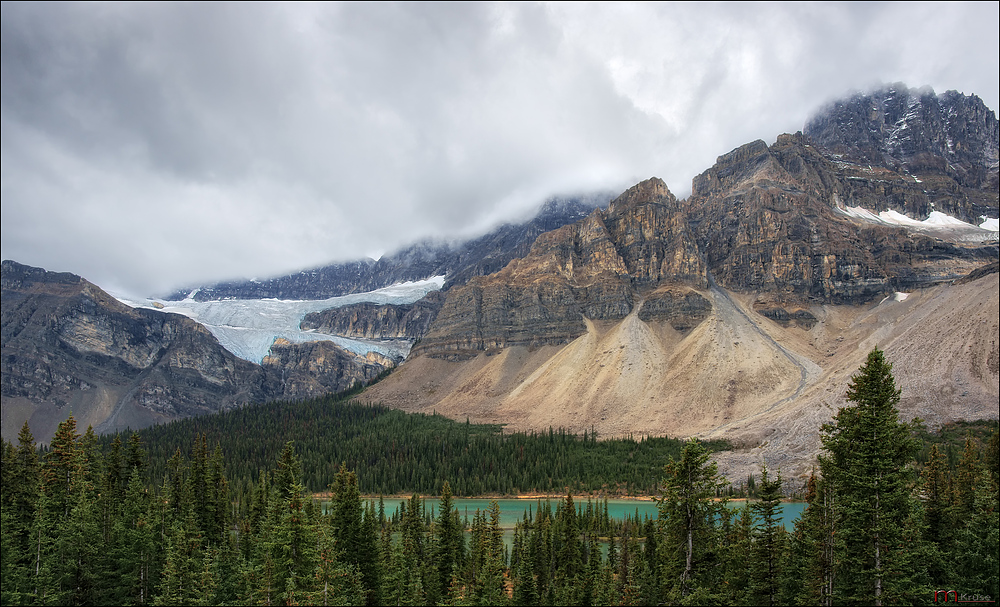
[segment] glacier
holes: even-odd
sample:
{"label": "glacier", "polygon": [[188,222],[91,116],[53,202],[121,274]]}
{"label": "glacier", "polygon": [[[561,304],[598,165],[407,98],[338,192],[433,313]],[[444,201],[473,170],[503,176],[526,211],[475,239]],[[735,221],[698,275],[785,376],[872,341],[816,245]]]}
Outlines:
{"label": "glacier", "polygon": [[445,276],[435,276],[422,280],[395,284],[373,291],[330,298],[322,300],[232,299],[200,302],[190,298],[165,304],[152,299],[138,300],[124,296],[115,295],[116,299],[133,308],[144,308],[160,312],[181,314],[205,326],[219,341],[221,345],[237,357],[260,364],[276,339],[283,338],[295,343],[315,341],[331,341],[355,354],[364,355],[372,351],[397,360],[405,359],[413,340],[388,340],[378,341],[351,339],[341,336],[299,329],[299,325],[306,314],[357,303],[396,304],[414,303],[432,291],[440,290],[444,284]]}

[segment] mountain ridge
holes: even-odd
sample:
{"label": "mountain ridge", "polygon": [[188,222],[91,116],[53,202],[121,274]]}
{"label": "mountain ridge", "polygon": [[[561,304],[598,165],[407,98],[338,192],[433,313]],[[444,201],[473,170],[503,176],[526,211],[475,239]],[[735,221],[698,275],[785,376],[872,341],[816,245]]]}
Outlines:
{"label": "mountain ridge", "polygon": [[[916,223],[943,208],[965,218],[981,211],[997,216],[996,160],[996,145],[977,145],[983,133],[995,140],[995,115],[982,113],[974,100],[933,101],[923,92],[912,108],[932,108],[904,120],[907,130],[927,129],[926,137],[874,136],[855,147],[820,144],[809,136],[843,137],[865,103],[887,103],[885,94],[846,102],[801,133],[779,135],[772,145],[756,140],[719,156],[716,163],[692,180],[692,196],[679,201],[658,177],[641,181],[604,205],[554,204],[548,219],[502,227],[457,249],[420,242],[382,260],[335,266],[327,285],[322,273],[293,275],[286,283],[242,283],[199,294],[204,298],[241,296],[246,288],[263,297],[295,297],[332,288],[358,289],[387,280],[426,278],[429,272],[446,273],[445,288],[407,306],[357,305],[315,314],[301,325],[362,338],[418,340],[403,365],[364,395],[410,411],[432,411],[526,429],[560,426],[582,432],[721,436],[747,447],[726,465],[737,471],[751,457],[801,462],[817,449],[815,440],[786,431],[808,418],[812,430],[832,415],[861,350],[892,338],[885,351],[924,372],[902,374],[913,385],[903,406],[937,424],[968,415],[996,416],[997,368],[996,274],[979,268],[997,263],[997,234],[965,223]],[[327,342],[295,344],[275,342],[263,365],[250,367],[261,398],[305,398],[362,383],[391,367],[394,362],[332,350]],[[159,348],[141,344],[93,372],[113,375],[116,368],[138,369],[141,351]],[[4,367],[4,432],[12,408],[28,412],[31,400],[9,391]],[[8,341],[8,286],[4,287],[4,361],[22,356]],[[955,154],[937,146],[948,132],[966,133]],[[72,292],[75,278],[53,274],[48,290]],[[36,355],[33,369],[11,367],[11,379],[50,368]],[[907,213],[904,223],[879,219],[877,212]],[[42,322],[35,330],[55,341],[60,333]],[[933,326],[938,342],[927,342],[919,326]],[[81,336],[98,336],[93,322],[77,330]],[[934,383],[964,385],[963,391],[945,391]],[[960,370],[947,359],[963,360],[974,373]],[[917,302],[934,302],[932,314],[920,311]],[[954,331],[944,330],[938,317],[953,319]],[[66,352],[51,350],[57,368]],[[945,105],[954,113],[934,120]],[[937,351],[933,365],[920,357]],[[73,351],[82,339],[59,346]],[[12,292],[22,288],[4,276]],[[894,301],[898,291],[912,294]]]}

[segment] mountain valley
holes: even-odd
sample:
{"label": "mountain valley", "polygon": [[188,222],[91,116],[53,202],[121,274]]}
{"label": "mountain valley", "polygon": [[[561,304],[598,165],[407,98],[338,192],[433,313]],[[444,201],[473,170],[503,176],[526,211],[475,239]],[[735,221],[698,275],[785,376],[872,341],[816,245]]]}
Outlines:
{"label": "mountain valley", "polygon": [[[765,462],[788,477],[805,475],[819,446],[817,429],[843,405],[847,382],[874,346],[885,351],[902,389],[902,417],[919,416],[932,426],[959,419],[997,418],[1000,375],[1000,311],[998,307],[998,133],[996,116],[976,97],[893,86],[838,102],[811,119],[802,133],[779,135],[772,146],[757,140],[725,154],[693,180],[691,197],[679,201],[661,179],[650,178],[617,195],[548,202],[536,218],[461,244],[420,243],[379,259],[339,264],[274,279],[230,283],[180,290],[165,299],[124,305],[81,278],[3,262],[3,436],[10,439],[27,419],[37,437],[46,439],[69,410],[101,432],[262,402],[310,398],[360,385],[399,366],[358,398],[409,411],[436,412],[457,419],[504,424],[511,430],[565,429],[605,436],[696,436],[727,439],[738,448],[716,456],[725,475],[741,479]],[[351,293],[361,298],[295,314],[304,344],[264,329],[262,346],[247,361],[226,349],[213,333],[180,313],[186,301],[232,305],[244,300],[319,300]],[[408,301],[365,300],[361,293],[436,276],[439,282]],[[383,349],[345,349],[322,336],[385,343]],[[249,329],[235,324],[224,330],[234,334]]]}

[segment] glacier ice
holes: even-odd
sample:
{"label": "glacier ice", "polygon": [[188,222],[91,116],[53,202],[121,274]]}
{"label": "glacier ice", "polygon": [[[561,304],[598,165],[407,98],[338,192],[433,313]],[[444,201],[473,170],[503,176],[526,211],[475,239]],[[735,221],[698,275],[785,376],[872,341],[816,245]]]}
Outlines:
{"label": "glacier ice", "polygon": [[241,358],[258,363],[267,355],[275,339],[283,338],[295,343],[314,341],[331,341],[353,353],[363,355],[373,351],[392,358],[401,359],[407,355],[412,344],[411,340],[394,340],[376,341],[352,339],[340,336],[300,330],[299,325],[305,314],[357,303],[406,304],[415,302],[431,291],[441,290],[445,276],[436,276],[424,280],[400,283],[369,292],[353,294],[321,300],[284,300],[270,299],[252,300],[236,299],[200,302],[190,298],[162,306],[152,300],[141,301],[118,296],[119,301],[134,308],[144,308],[187,316],[205,326],[228,351]]}

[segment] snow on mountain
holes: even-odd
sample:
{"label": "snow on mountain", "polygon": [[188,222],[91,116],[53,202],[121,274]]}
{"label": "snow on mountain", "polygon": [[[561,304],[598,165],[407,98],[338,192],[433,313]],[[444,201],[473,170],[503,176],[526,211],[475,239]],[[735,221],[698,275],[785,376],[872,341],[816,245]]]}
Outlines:
{"label": "snow on mountain", "polygon": [[894,210],[883,211],[877,214],[862,207],[855,207],[848,206],[836,209],[848,216],[872,223],[897,226],[923,231],[939,232],[946,231],[950,232],[962,241],[973,242],[996,240],[1000,229],[998,225],[998,219],[983,217],[984,221],[978,226],[964,222],[943,212],[937,211],[931,212],[926,220],[916,220]]}
{"label": "snow on mountain", "polygon": [[371,341],[352,339],[299,329],[300,323],[305,314],[357,303],[368,302],[380,304],[404,304],[413,303],[432,291],[440,290],[444,284],[445,276],[435,276],[424,280],[396,284],[373,291],[318,300],[236,299],[200,302],[190,298],[164,305],[152,300],[139,301],[121,297],[117,299],[132,307],[152,309],[187,316],[208,328],[224,347],[238,357],[258,363],[267,355],[275,339],[284,338],[294,343],[313,341],[331,341],[352,352],[363,355],[372,351],[394,358],[405,358],[412,344],[409,340]]}

